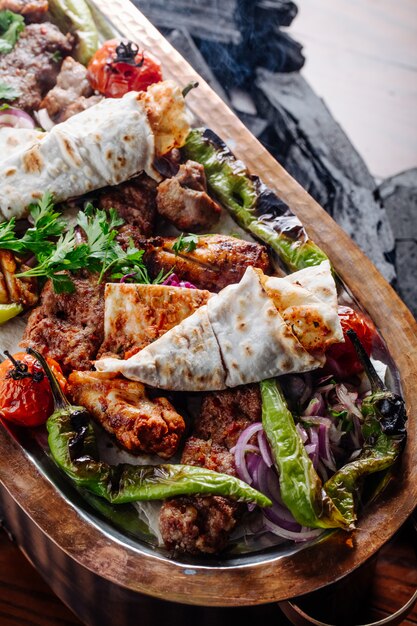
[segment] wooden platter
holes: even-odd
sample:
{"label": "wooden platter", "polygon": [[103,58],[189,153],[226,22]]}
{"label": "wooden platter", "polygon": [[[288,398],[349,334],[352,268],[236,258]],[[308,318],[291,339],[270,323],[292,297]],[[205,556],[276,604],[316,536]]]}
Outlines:
{"label": "wooden platter", "polygon": [[88,572],[109,585],[169,601],[209,606],[242,606],[272,602],[311,592],[347,575],[367,560],[391,537],[417,505],[417,434],[414,416],[417,410],[417,324],[405,306],[369,260],[314,200],[288,175],[190,66],[128,0],[97,1],[96,9],[123,35],[143,45],[161,59],[166,75],[184,85],[198,79],[200,86],[187,97],[188,104],[197,117],[214,130],[246,164],[253,174],[257,174],[280,195],[302,221],[310,235],[328,254],[335,269],[348,288],[376,323],[396,364],[409,415],[407,447],[393,478],[384,493],[367,508],[350,543],[344,533],[334,533],[324,541],[291,554],[258,553],[214,562],[182,562],[167,558],[96,523],[51,481],[46,479],[25,448],[4,428],[0,428],[0,505],[6,508],[6,518],[27,550],[30,544],[30,555],[42,572],[50,571],[52,556],[60,586],[78,587],[83,598],[82,584]]}

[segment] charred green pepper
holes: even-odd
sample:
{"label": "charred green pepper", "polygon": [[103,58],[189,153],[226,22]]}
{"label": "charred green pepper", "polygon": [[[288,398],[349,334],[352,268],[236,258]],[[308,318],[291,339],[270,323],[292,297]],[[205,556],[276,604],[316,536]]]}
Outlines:
{"label": "charred green pepper", "polygon": [[186,157],[204,166],[209,188],[241,227],[272,248],[290,271],[295,271],[305,267],[319,264],[328,257],[308,236],[302,224],[285,203],[257,177],[249,175],[243,163],[235,158],[233,154],[217,135],[209,129],[193,129],[188,136],[183,151]]}
{"label": "charred green pepper", "polygon": [[356,519],[355,505],[362,483],[362,479],[367,475],[387,469],[396,461],[401,452],[406,440],[406,431],[405,427],[407,416],[403,399],[398,395],[388,390],[379,377],[360,341],[353,330],[348,330],[347,335],[352,342],[371,384],[371,395],[367,396],[363,401],[361,409],[364,419],[362,430],[365,442],[359,457],[339,470],[325,483],[324,488],[345,518],[353,523]]}
{"label": "charred green pepper", "polygon": [[296,429],[292,414],[287,407],[285,399],[279,386],[275,380],[271,379],[260,382],[262,401],[262,424],[271,448],[275,464],[279,474],[280,489],[283,502],[298,522],[303,526],[314,528],[340,528],[349,529],[350,525],[323,489],[322,483],[313,466]]}
{"label": "charred green pepper", "polygon": [[55,401],[55,412],[47,419],[48,441],[52,457],[60,468],[73,480],[76,485],[104,498],[113,505],[137,501],[160,500],[179,495],[208,494],[227,496],[240,501],[253,502],[262,507],[272,505],[271,501],[265,496],[237,478],[195,466],[166,464],[141,466],[126,464],[112,466],[99,460],[95,436],[90,416],[84,407],[71,405],[66,398],[42,355],[29,347],[28,352],[39,360],[50,382]]}

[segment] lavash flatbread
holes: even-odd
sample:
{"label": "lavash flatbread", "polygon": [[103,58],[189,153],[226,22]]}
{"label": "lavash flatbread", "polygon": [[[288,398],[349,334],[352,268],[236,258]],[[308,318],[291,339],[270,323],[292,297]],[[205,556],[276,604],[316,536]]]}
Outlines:
{"label": "lavash flatbread", "polygon": [[[291,307],[282,305],[282,315],[263,287],[263,282],[270,280],[257,270],[249,266],[239,284],[228,286],[212,298],[195,313],[128,360],[104,359],[95,362],[98,371],[119,372],[128,378],[163,389],[191,391],[216,390],[262,380],[287,373],[309,371],[321,366],[324,361],[323,352],[308,353],[292,330],[292,324],[285,321],[283,316]],[[303,292],[307,303],[304,309],[318,315],[321,306],[329,306],[300,284],[285,280],[281,286],[289,305]],[[337,303],[333,294],[326,293],[326,298],[333,303],[332,312],[327,314],[334,327],[332,340],[326,333],[326,343],[339,341],[341,330],[337,314]],[[320,279],[327,288],[336,292],[329,264],[315,271],[324,272],[328,276]],[[322,329],[312,324],[313,329],[318,336]],[[320,283],[313,273],[313,285]],[[309,283],[307,273],[300,278]],[[273,284],[272,288],[278,295],[278,286]],[[202,346],[202,341],[207,341],[206,346]]]}
{"label": "lavash flatbread", "polygon": [[53,193],[55,201],[61,201],[109,185],[115,185],[143,171],[155,178],[152,162],[154,157],[154,138],[141,97],[136,92],[130,92],[120,99],[107,99],[55,126],[49,131],[17,150],[0,162],[0,217],[7,219],[24,216],[26,207],[39,198],[47,191]]}
{"label": "lavash flatbread", "polygon": [[207,302],[212,293],[205,290],[176,287],[165,285],[147,284],[107,283],[105,289],[104,340],[98,356],[109,354],[124,358],[132,355],[142,349],[188,317]]}
{"label": "lavash flatbread", "polygon": [[[53,127],[48,133],[19,133],[19,129],[13,129],[18,145],[5,152],[4,158],[0,158],[0,220],[24,217],[29,204],[40,198],[47,191],[52,193],[56,202],[79,196],[102,187],[116,185],[142,172],[159,181],[161,177],[153,166],[154,157],[162,151],[182,146],[189,131],[189,121],[184,99],[178,86],[170,80],[150,86],[147,92],[130,92],[120,99],[106,99]],[[11,139],[7,136],[2,140],[2,130],[0,130],[0,146]]]}
{"label": "lavash flatbread", "polygon": [[192,315],[166,333],[160,338],[127,360],[109,358],[96,361],[96,368],[100,371],[121,373],[128,379],[145,383],[150,386],[162,389],[190,391],[220,390],[226,388],[224,369],[218,345],[209,320],[206,304]]}
{"label": "lavash flatbread", "polygon": [[300,372],[312,370],[320,365],[321,361],[313,357],[302,347],[262,286],[259,274],[250,266],[239,283],[227,287],[216,297],[212,298],[207,305],[209,318],[220,349],[226,372],[226,387],[232,387],[269,378],[277,375],[295,371]]}
{"label": "lavash flatbread", "polygon": [[284,278],[265,276],[261,278],[264,289],[272,299],[278,311],[305,349],[309,351],[319,351],[323,353],[334,343],[343,341],[343,333],[337,312],[337,295],[336,286],[332,275],[329,261],[323,261],[320,265],[306,268]]}

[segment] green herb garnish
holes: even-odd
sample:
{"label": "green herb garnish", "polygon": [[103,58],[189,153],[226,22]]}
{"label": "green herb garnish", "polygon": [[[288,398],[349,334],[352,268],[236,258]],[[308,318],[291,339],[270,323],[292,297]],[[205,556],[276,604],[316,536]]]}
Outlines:
{"label": "green herb garnish", "polygon": [[21,92],[17,89],[7,84],[2,81],[0,81],[0,99],[12,101],[15,100],[21,96]]}
{"label": "green herb garnish", "polygon": [[196,249],[198,242],[198,236],[191,233],[187,235],[181,233],[174,243],[172,249],[177,256],[181,251],[190,252],[194,251]]}
{"label": "green herb garnish", "polygon": [[0,53],[5,54],[10,53],[18,39],[20,34],[25,28],[24,20],[23,16],[20,15],[8,10],[0,11]]}
{"label": "green herb garnish", "polygon": [[[125,251],[116,240],[118,229],[124,222],[113,208],[107,211],[96,209],[89,203],[84,212],[80,211],[77,217],[77,225],[84,233],[86,241],[80,243],[77,239],[74,227],[67,230],[66,224],[60,213],[55,210],[52,195],[47,192],[38,203],[29,206],[29,212],[33,220],[33,224],[20,239],[16,236],[14,219],[0,224],[0,248],[8,249],[20,254],[34,254],[38,262],[36,266],[18,275],[20,277],[37,277],[51,280],[57,293],[74,291],[74,285],[69,273],[83,269],[98,274],[98,283],[108,276],[113,280],[119,280],[128,274],[130,282],[151,283],[143,258],[144,251],[136,248],[132,240]],[[152,283],[163,282],[167,276],[161,272]]]}

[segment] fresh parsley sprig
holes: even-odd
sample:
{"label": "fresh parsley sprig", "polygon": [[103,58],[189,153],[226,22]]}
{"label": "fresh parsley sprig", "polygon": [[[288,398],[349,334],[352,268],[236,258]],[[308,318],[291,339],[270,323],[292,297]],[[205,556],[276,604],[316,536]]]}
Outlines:
{"label": "fresh parsley sprig", "polygon": [[0,13],[0,53],[7,54],[12,50],[25,26],[24,20],[23,16],[8,10],[2,10]]}
{"label": "fresh parsley sprig", "polygon": [[[71,292],[75,288],[70,274],[83,268],[98,275],[98,283],[107,277],[113,280],[118,280],[129,275],[129,282],[152,283],[143,260],[144,251],[138,249],[131,240],[126,250],[116,241],[118,229],[124,222],[113,208],[107,211],[96,209],[89,203],[84,212],[80,211],[77,217],[77,226],[84,232],[85,242],[77,242],[75,229],[71,228],[65,232],[66,225],[60,214],[55,211],[52,196],[45,195],[41,201],[30,208],[34,224],[20,240],[16,238],[14,220],[0,225],[0,247],[7,247],[19,253],[32,252],[37,257],[38,265],[18,275],[20,277],[34,277],[50,279],[56,293]],[[161,272],[153,282],[163,282],[167,277]]]}
{"label": "fresh parsley sprig", "polygon": [[177,256],[181,251],[190,252],[194,251],[196,249],[198,242],[198,236],[194,234],[190,233],[186,235],[183,233],[181,233],[174,243],[172,249]]}

